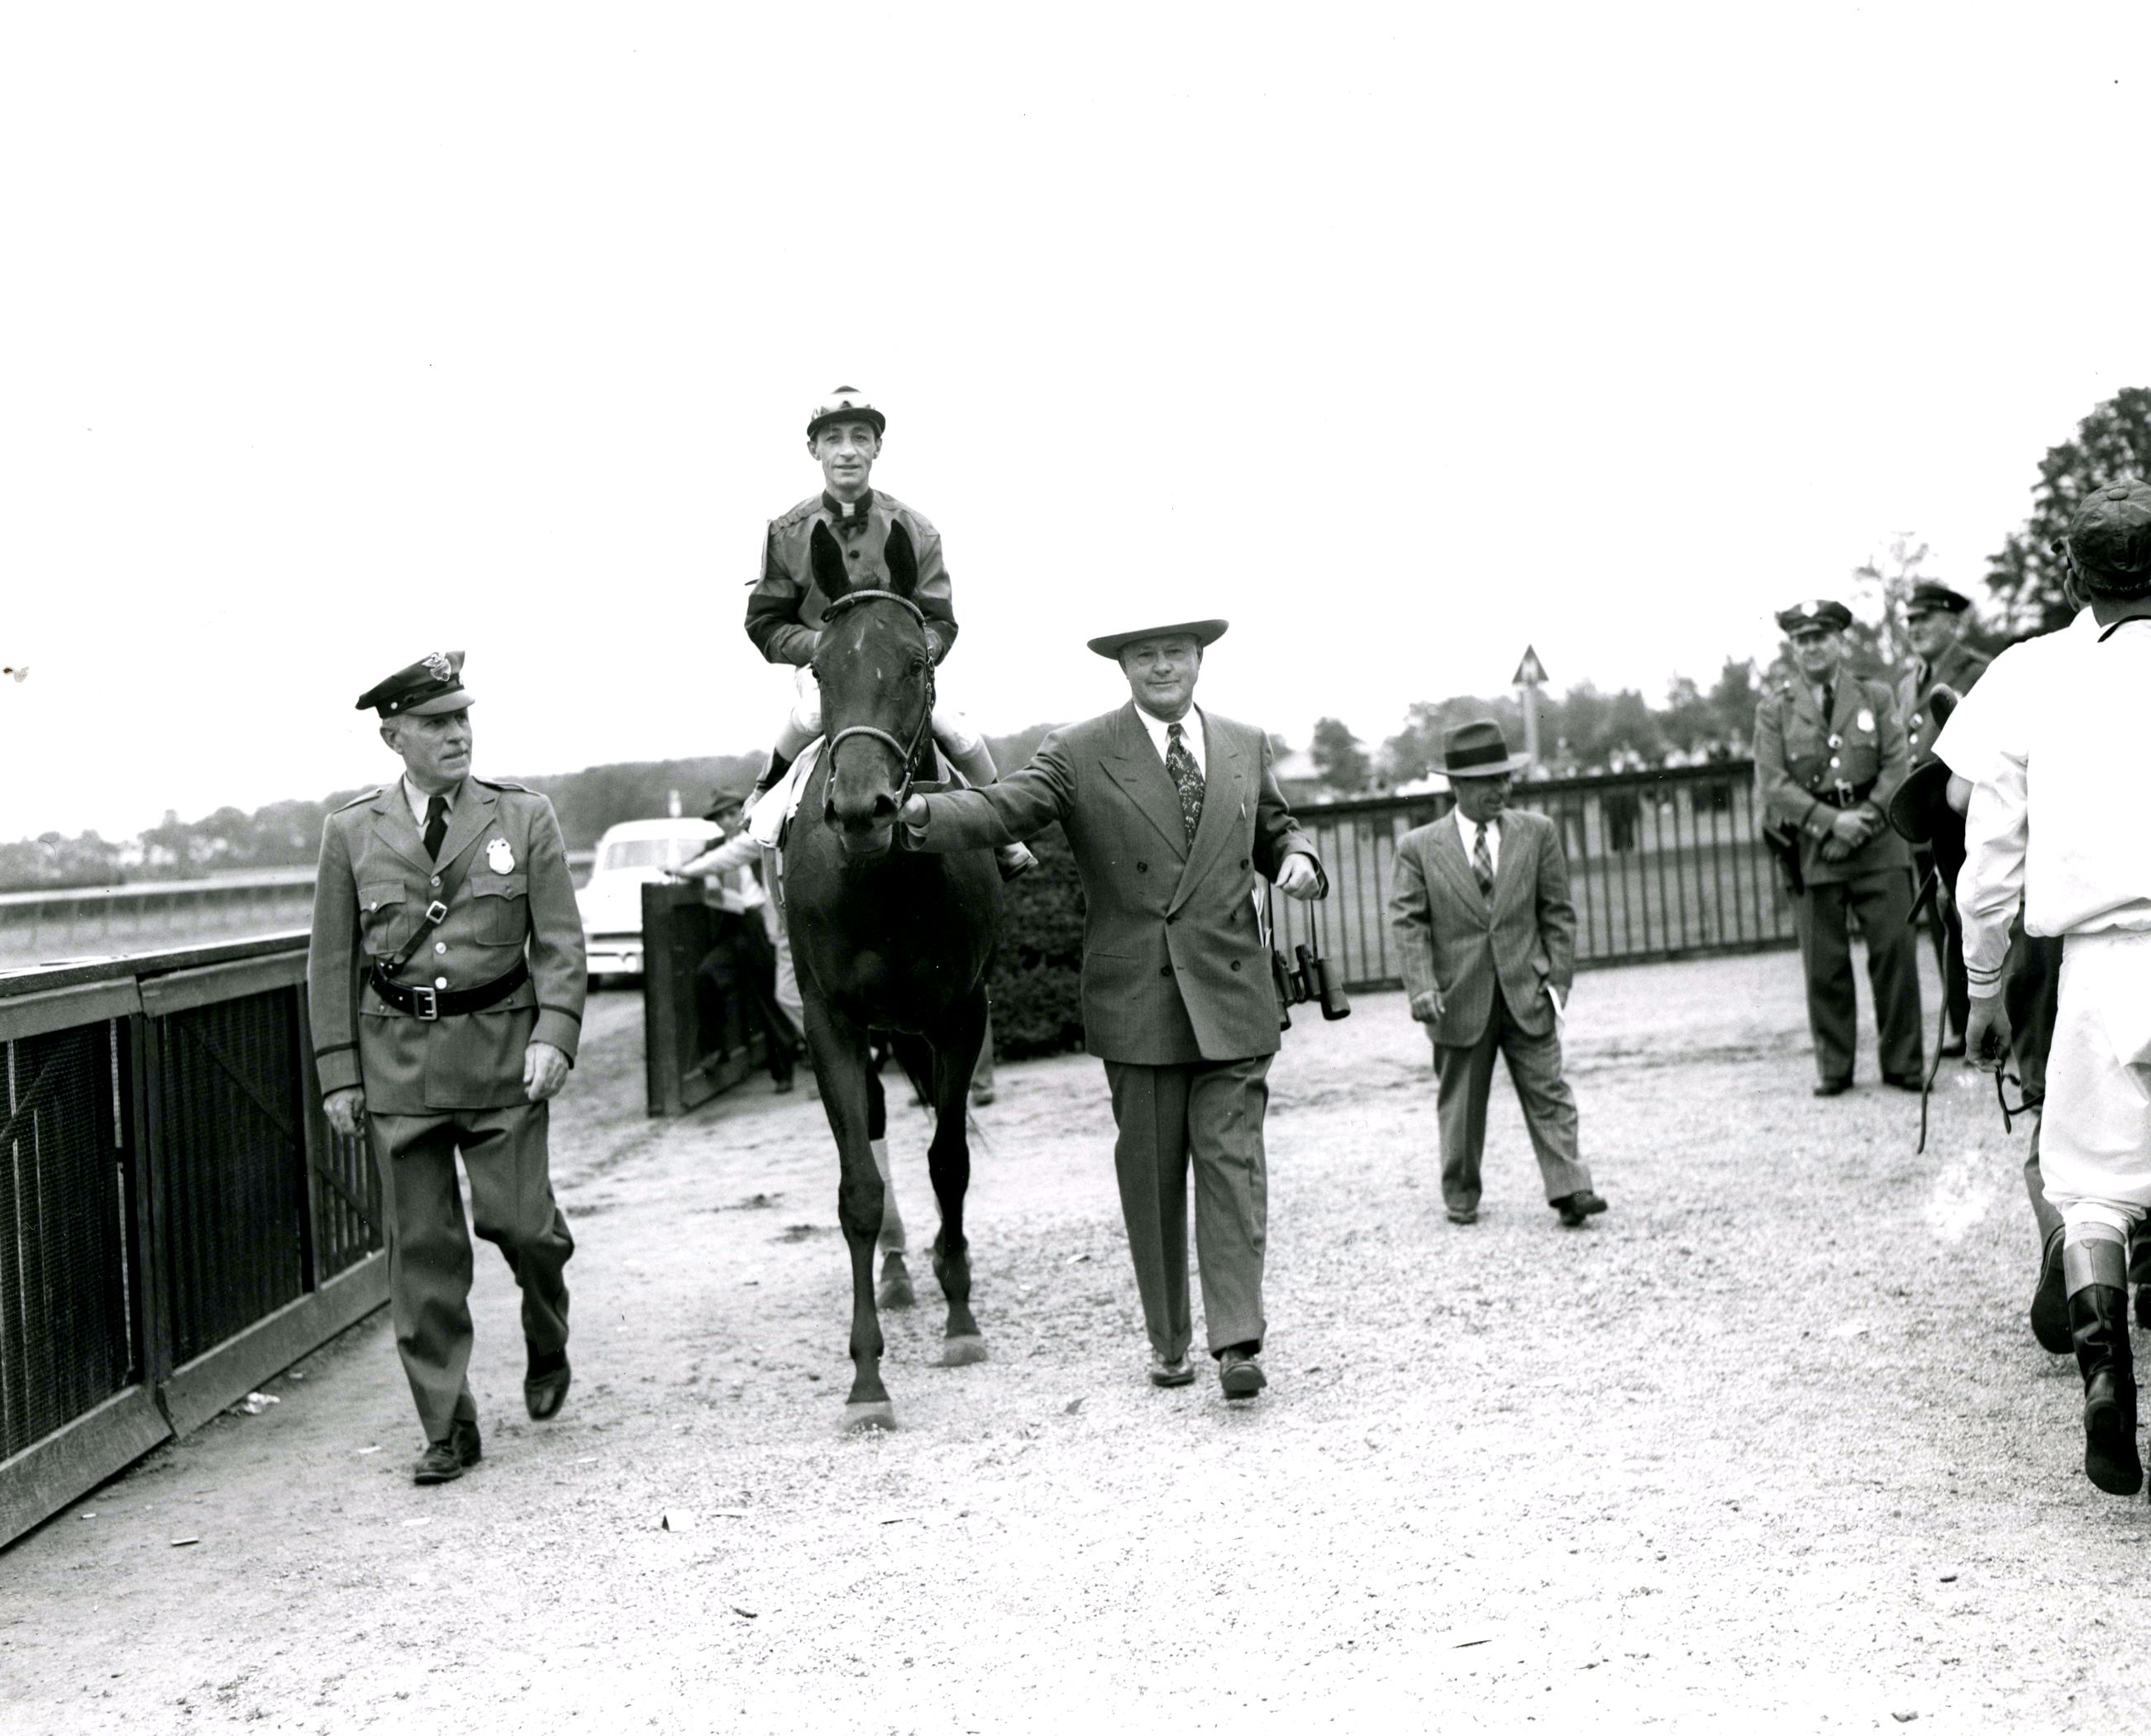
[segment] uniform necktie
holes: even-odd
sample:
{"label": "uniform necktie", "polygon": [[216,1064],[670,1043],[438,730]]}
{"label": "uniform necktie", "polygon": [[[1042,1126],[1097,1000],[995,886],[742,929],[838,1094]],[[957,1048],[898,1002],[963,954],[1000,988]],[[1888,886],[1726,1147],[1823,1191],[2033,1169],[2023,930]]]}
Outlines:
{"label": "uniform necktie", "polygon": [[1473,869],[1482,894],[1491,901],[1494,883],[1495,873],[1488,842],[1491,822],[1478,826],[1475,841],[1472,860]]}
{"label": "uniform necktie", "polygon": [[448,828],[448,802],[444,795],[436,794],[429,797],[423,840],[429,856],[438,861]]}
{"label": "uniform necktie", "polygon": [[1819,706],[1822,717],[1826,725],[1834,717],[1834,702],[1835,691],[1834,683],[1825,683],[1819,690]]}
{"label": "uniform necktie", "polygon": [[1169,725],[1166,767],[1177,789],[1187,839],[1192,847],[1202,810],[1205,782],[1187,744],[1182,724],[1175,722]]}

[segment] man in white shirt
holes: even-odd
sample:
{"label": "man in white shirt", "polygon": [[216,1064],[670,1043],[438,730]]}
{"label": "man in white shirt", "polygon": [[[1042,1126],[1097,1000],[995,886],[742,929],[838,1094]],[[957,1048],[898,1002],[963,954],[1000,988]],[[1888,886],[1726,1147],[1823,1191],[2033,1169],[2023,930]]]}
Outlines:
{"label": "man in white shirt", "polygon": [[1442,767],[1457,797],[1455,814],[1408,833],[1399,843],[1389,913],[1413,1018],[1428,1027],[1434,1045],[1443,1196],[1450,1222],[1468,1226],[1478,1215],[1486,1111],[1496,1053],[1505,1057],[1541,1169],[1547,1201],[1567,1228],[1607,1209],[1579,1155],[1577,1101],[1563,1076],[1559,1024],[1574,972],[1574,911],[1556,826],[1546,816],[1507,807],[1511,780],[1527,757],[1511,754],[1498,723],[1488,718],[1446,731]]}
{"label": "man in white shirt", "polygon": [[2151,1209],[2151,808],[2118,781],[2133,750],[2151,736],[2151,488],[2138,482],[2103,487],[2079,509],[2064,542],[2076,585],[2090,604],[2069,628],[2006,650],[1949,721],[1936,752],[1973,784],[1966,817],[1966,859],[1957,885],[1971,999],[1967,1051],[1998,1066],[2011,1032],[2000,993],[2011,923],[2021,903],[2027,934],[2064,937],[2059,1005],[2047,1073],[2041,1153],[2046,1192],[2064,1221],[2062,1263],[2073,1338],[2085,1386],[2086,1475],[2106,1491],[2133,1496],[2143,1485],[2127,1314],[2127,1241]]}

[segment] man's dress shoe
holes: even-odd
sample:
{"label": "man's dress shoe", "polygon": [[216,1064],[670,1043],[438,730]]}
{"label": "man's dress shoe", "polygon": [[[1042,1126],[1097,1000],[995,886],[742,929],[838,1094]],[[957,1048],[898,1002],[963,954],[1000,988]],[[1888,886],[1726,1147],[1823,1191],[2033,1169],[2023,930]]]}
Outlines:
{"label": "man's dress shoe", "polygon": [[419,1485],[438,1484],[458,1479],[465,1469],[478,1462],[483,1455],[479,1430],[475,1420],[456,1419],[448,1440],[431,1443],[413,1471],[413,1482]]}
{"label": "man's dress shoe", "polygon": [[1564,1227],[1575,1227],[1582,1226],[1588,1217],[1602,1213],[1608,1209],[1607,1202],[1593,1191],[1582,1190],[1551,1202],[1560,1215],[1560,1222]]}
{"label": "man's dress shoe", "polygon": [[529,1415],[534,1420],[549,1420],[560,1411],[571,1384],[571,1371],[564,1350],[549,1358],[530,1357],[524,1389]]}
{"label": "man's dress shoe", "polygon": [[1919,1076],[1884,1075],[1884,1083],[1888,1086],[1909,1092],[1921,1092],[1926,1088],[1923,1081]]}
{"label": "man's dress shoe", "polygon": [[1151,1384],[1161,1388],[1177,1388],[1192,1384],[1195,1377],[1194,1370],[1184,1351],[1179,1357],[1169,1361],[1153,1352],[1148,1376]]}
{"label": "man's dress shoe", "polygon": [[1828,1098],[1844,1094],[1851,1089],[1852,1082],[1849,1078],[1821,1081],[1814,1087],[1811,1095],[1819,1098]]}
{"label": "man's dress shoe", "polygon": [[1229,1349],[1222,1353],[1219,1360],[1220,1384],[1227,1399],[1238,1401],[1254,1398],[1268,1384],[1257,1353],[1240,1349]]}

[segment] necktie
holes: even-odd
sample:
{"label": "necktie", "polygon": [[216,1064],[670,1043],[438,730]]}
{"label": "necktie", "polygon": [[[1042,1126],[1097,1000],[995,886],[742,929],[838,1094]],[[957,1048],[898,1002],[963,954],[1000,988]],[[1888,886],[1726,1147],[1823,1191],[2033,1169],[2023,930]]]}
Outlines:
{"label": "necktie", "polygon": [[423,841],[430,857],[438,861],[448,828],[448,803],[446,796],[438,794],[429,797]]}
{"label": "necktie", "polygon": [[1494,867],[1491,855],[1488,840],[1491,825],[1490,822],[1478,826],[1474,845],[1472,861],[1473,869],[1482,894],[1491,901],[1494,883]]}
{"label": "necktie", "polygon": [[1187,839],[1192,847],[1202,813],[1205,786],[1203,777],[1187,746],[1182,725],[1177,722],[1169,725],[1166,767],[1177,789]]}
{"label": "necktie", "polygon": [[1826,726],[1832,719],[1834,715],[1834,683],[1825,683],[1819,690],[1819,696],[1821,716]]}

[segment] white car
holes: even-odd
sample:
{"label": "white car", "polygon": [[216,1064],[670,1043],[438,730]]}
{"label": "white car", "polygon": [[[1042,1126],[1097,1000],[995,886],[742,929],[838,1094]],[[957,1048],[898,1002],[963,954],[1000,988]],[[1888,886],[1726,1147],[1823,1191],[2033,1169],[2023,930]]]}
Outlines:
{"label": "white car", "polygon": [[640,975],[643,969],[641,888],[711,848],[721,834],[715,823],[699,818],[661,818],[621,822],[607,829],[597,843],[590,878],[576,894],[585,933],[588,971],[594,981],[609,974]]}

